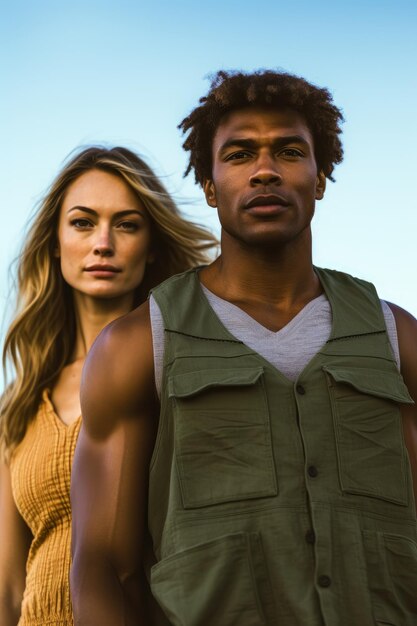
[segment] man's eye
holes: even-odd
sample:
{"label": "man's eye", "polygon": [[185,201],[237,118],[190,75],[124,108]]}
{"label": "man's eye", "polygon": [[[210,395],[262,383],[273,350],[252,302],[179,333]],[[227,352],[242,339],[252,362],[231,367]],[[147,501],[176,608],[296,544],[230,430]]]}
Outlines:
{"label": "man's eye", "polygon": [[228,161],[231,160],[236,160],[243,159],[249,157],[250,157],[250,153],[246,151],[237,151],[239,152],[235,152],[228,156],[226,160]]}
{"label": "man's eye", "polygon": [[92,226],[92,225],[90,221],[84,218],[74,218],[76,219],[71,220],[71,225],[79,229],[83,229]]}
{"label": "man's eye", "polygon": [[299,157],[303,156],[302,152],[296,149],[292,148],[286,148],[280,152],[281,155],[289,157]]}

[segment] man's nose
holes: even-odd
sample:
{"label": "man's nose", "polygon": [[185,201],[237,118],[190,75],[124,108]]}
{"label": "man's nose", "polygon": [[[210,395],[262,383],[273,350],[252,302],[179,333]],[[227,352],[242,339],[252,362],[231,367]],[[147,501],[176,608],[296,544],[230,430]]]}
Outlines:
{"label": "man's nose", "polygon": [[114,255],[114,246],[110,229],[106,228],[100,230],[97,234],[97,238],[94,245],[94,254],[98,256],[103,256],[105,257]]}
{"label": "man's nose", "polygon": [[282,182],[282,177],[279,171],[278,165],[272,155],[264,155],[258,159],[256,164],[257,166],[250,178],[250,182],[252,186],[257,186],[262,185],[262,186],[274,184],[279,186]]}

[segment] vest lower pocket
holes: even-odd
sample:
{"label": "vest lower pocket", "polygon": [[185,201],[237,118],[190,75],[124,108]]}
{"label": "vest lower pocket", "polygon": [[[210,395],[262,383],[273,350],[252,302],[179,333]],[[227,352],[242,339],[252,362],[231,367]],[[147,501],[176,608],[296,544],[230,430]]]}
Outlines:
{"label": "vest lower pocket", "polygon": [[218,369],[191,372],[174,376],[169,379],[169,394],[173,403],[175,430],[175,455],[184,509],[188,509],[241,500],[273,496],[277,494],[277,489],[267,402],[263,381],[263,367],[224,370]]}
{"label": "vest lower pocket", "polygon": [[404,446],[399,402],[408,403],[412,402],[399,373],[359,368],[340,369],[333,366],[325,368],[328,375],[330,397],[333,415],[338,459],[340,483],[342,491],[346,493],[368,496],[406,506],[408,502],[408,485],[406,461],[406,451]]}
{"label": "vest lower pocket", "polygon": [[173,626],[260,626],[274,623],[273,595],[267,573],[259,533],[237,533],[220,537],[212,541],[194,546],[164,559],[151,569],[151,586],[152,592]]}
{"label": "vest lower pocket", "polygon": [[376,624],[387,624],[395,626],[417,626],[417,544],[409,538],[403,536],[380,532],[363,531],[368,574],[368,581]]}

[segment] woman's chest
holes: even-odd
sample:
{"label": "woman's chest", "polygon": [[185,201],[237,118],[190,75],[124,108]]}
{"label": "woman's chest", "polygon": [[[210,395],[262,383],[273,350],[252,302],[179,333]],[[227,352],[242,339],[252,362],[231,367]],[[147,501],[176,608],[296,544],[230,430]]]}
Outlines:
{"label": "woman's chest", "polygon": [[72,461],[81,420],[77,420],[68,427],[50,410],[44,405],[30,425],[23,440],[15,452],[11,465],[12,488],[17,507],[35,536],[45,526],[56,525],[62,518],[70,516],[70,481]]}

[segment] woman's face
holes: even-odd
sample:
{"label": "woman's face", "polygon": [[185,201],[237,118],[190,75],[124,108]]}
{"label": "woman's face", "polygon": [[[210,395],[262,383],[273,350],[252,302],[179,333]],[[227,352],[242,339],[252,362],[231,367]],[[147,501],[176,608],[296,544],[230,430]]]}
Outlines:
{"label": "woman's face", "polygon": [[60,210],[56,256],[60,258],[62,275],[67,283],[77,292],[94,298],[109,299],[133,295],[134,291],[142,281],[147,263],[152,261],[150,227],[150,221],[146,210],[131,188],[119,176],[97,169],[93,169],[81,175],[68,187]]}

